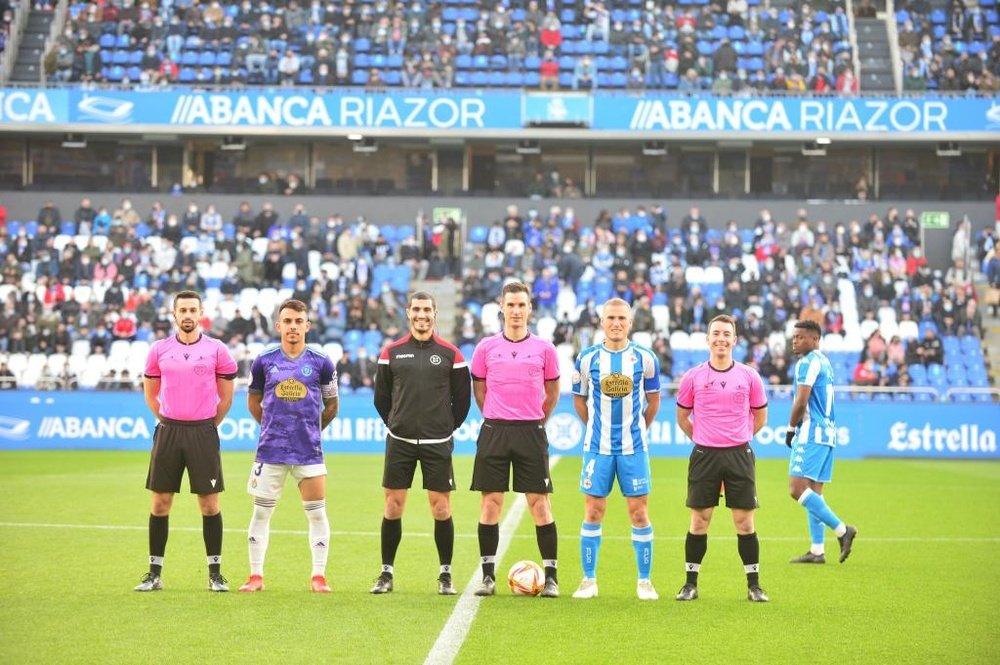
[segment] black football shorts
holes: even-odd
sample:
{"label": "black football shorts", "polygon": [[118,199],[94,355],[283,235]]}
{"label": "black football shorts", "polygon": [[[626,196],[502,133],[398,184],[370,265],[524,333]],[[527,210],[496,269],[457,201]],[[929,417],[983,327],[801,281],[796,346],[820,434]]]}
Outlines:
{"label": "black football shorts", "polygon": [[748,510],[752,510],[758,508],[755,480],[755,457],[749,443],[730,447],[720,448],[696,445],[689,458],[687,506],[691,508],[705,508],[718,506],[720,493],[724,493],[727,507]]}
{"label": "black football shorts", "polygon": [[540,421],[511,421],[484,419],[478,438],[471,490],[485,492],[507,492],[510,485],[510,471],[513,466],[513,491],[523,493],[551,493],[553,489],[549,471],[548,443],[544,424]]}
{"label": "black football shorts", "polygon": [[455,490],[452,456],[454,445],[453,441],[429,444],[416,444],[400,440],[387,434],[382,485],[386,489],[407,489],[411,487],[417,464],[419,461],[423,480],[423,489],[438,492],[449,492]]}
{"label": "black football shorts", "polygon": [[183,472],[187,469],[191,493],[204,495],[222,492],[224,488],[220,451],[220,441],[217,427],[212,420],[194,421],[178,421],[165,419],[154,429],[152,453],[145,487],[153,492],[176,493],[180,491]]}

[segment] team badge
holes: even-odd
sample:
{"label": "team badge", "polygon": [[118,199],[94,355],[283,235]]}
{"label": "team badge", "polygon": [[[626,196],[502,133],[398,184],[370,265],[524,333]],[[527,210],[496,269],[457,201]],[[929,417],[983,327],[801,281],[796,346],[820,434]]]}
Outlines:
{"label": "team badge", "polygon": [[301,368],[301,373],[302,375],[307,377],[311,375],[313,371],[312,367],[307,365]]}
{"label": "team badge", "polygon": [[592,480],[588,477],[583,479],[582,484],[584,489],[591,489],[592,485]]}
{"label": "team badge", "polygon": [[437,365],[441,364],[442,360],[442,359],[439,355],[435,354],[430,356],[429,360],[431,364],[436,366]]}

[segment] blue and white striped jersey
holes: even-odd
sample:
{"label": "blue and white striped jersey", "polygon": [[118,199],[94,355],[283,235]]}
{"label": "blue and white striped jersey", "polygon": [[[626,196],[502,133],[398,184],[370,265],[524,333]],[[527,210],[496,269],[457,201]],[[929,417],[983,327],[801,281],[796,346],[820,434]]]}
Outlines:
{"label": "blue and white striped jersey", "polygon": [[801,358],[795,366],[793,385],[796,394],[800,385],[807,385],[812,387],[804,419],[793,443],[812,443],[830,446],[837,446],[837,432],[834,409],[834,376],[831,364],[827,357],[816,349]]}
{"label": "blue and white striped jersey", "polygon": [[644,393],[660,391],[660,370],[658,357],[649,349],[630,342],[622,351],[610,351],[602,344],[592,346],[580,352],[576,360],[572,389],[573,393],[587,398],[588,419],[584,445],[584,452],[594,451],[600,454],[630,455],[647,449],[647,436],[643,415],[648,402]]}

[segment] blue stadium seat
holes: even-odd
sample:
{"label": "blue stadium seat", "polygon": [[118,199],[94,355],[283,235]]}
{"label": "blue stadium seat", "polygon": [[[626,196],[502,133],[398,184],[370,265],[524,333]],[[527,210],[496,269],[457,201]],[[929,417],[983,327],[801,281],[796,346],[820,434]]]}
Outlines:
{"label": "blue stadium seat", "polygon": [[971,353],[977,351],[981,351],[981,346],[978,338],[971,335],[966,335],[960,338],[960,348],[963,353]]}
{"label": "blue stadium seat", "polygon": [[371,47],[370,40],[366,38],[356,38],[353,45],[355,53],[365,53],[370,51]]}
{"label": "blue stadium seat", "polygon": [[513,71],[506,73],[504,85],[510,87],[523,87],[525,84],[525,76],[521,72]]}
{"label": "blue stadium seat", "polygon": [[352,84],[357,85],[364,85],[368,83],[369,78],[369,74],[366,70],[357,69],[352,72],[351,79]]}

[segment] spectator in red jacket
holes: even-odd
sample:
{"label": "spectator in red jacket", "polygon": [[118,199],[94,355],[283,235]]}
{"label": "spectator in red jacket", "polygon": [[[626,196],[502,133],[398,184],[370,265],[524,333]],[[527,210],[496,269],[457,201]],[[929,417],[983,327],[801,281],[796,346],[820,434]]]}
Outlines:
{"label": "spectator in red jacket", "polygon": [[539,85],[542,90],[558,90],[559,86],[558,75],[559,77],[559,64],[552,50],[547,50],[539,67],[540,81]]}

